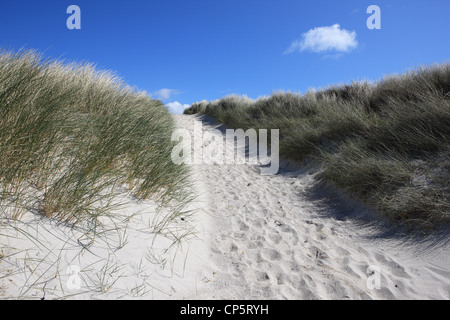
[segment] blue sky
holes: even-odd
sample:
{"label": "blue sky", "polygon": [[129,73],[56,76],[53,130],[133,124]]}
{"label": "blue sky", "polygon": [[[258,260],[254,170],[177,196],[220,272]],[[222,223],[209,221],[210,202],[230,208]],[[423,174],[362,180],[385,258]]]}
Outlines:
{"label": "blue sky", "polygon": [[[268,95],[277,90],[305,92],[310,88],[321,88],[329,85],[357,80],[379,80],[384,74],[400,73],[417,66],[449,61],[450,0],[411,1],[401,0],[390,1],[380,0],[319,0],[311,1],[289,0],[163,0],[159,1],[137,0],[118,1],[94,0],[3,0],[0,6],[0,46],[9,49],[31,48],[43,51],[47,57],[60,57],[71,60],[94,62],[100,68],[114,70],[129,84],[158,97],[173,107],[202,100],[213,100],[231,94],[247,95],[252,98]],[[69,5],[78,5],[81,10],[81,30],[69,30],[65,24],[70,15],[65,12]],[[378,5],[381,10],[381,30],[370,30],[365,23],[370,15],[365,12],[370,5]]]}

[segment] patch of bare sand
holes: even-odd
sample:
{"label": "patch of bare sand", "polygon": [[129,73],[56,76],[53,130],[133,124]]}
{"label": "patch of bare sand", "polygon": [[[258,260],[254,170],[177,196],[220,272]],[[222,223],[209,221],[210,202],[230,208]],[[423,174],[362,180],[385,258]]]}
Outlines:
{"label": "patch of bare sand", "polygon": [[[311,196],[310,191],[315,182],[313,173],[293,165],[282,164],[278,175],[262,176],[258,166],[217,164],[213,165],[197,164],[193,168],[206,191],[206,208],[210,221],[207,232],[210,243],[207,263],[204,267],[202,282],[184,298],[195,299],[450,299],[450,247],[444,243],[429,247],[416,243],[406,243],[402,240],[391,236],[377,236],[379,230],[371,228],[368,224],[355,223],[355,219],[345,217],[371,215],[363,206],[348,204],[334,205],[325,200],[326,195]],[[193,127],[201,122],[204,134],[207,130],[220,141],[226,137],[215,129],[225,130],[225,128],[206,117],[182,115],[175,117],[179,127],[188,130],[194,138]],[[202,142],[202,149],[213,141],[209,138]]]}

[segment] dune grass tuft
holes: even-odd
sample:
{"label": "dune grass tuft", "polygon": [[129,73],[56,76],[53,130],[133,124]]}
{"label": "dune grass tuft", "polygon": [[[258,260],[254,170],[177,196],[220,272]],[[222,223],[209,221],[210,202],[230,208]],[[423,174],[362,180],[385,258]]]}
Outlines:
{"label": "dune grass tuft", "polygon": [[87,219],[100,210],[107,210],[112,198],[126,187],[128,192],[139,199],[151,198],[163,204],[173,201],[189,201],[188,168],[173,164],[170,157],[172,148],[171,135],[175,125],[166,107],[159,101],[129,87],[117,76],[111,72],[98,70],[92,64],[83,64],[44,59],[39,53],[31,51],[10,52],[0,51],[0,215],[18,219],[25,210],[34,210],[46,216],[73,223]]}

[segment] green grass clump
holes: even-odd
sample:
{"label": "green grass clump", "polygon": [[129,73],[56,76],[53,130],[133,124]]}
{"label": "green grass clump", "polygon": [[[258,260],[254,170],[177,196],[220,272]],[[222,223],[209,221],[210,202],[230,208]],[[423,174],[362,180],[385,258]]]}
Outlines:
{"label": "green grass clump", "polygon": [[321,91],[310,91],[303,95],[286,92],[277,92],[270,96],[255,101],[234,96],[224,98],[217,101],[196,103],[186,110],[185,114],[200,113],[209,115],[234,128],[251,128],[280,129],[280,155],[295,160],[315,159],[323,169],[318,177],[343,189],[374,207],[393,220],[412,225],[435,225],[450,222],[449,174],[450,136],[450,65],[446,63],[438,65],[425,67],[400,75],[389,76],[376,83],[359,82],[331,87]]}
{"label": "green grass clump", "polygon": [[34,210],[46,216],[75,223],[107,209],[113,197],[126,187],[128,192],[139,199],[151,198],[163,204],[176,200],[187,200],[187,181],[188,173],[186,167],[173,164],[171,157],[172,144],[171,137],[175,124],[167,109],[160,101],[152,99],[144,93],[133,90],[112,72],[96,70],[91,64],[68,63],[43,59],[40,54],[30,51],[13,52],[0,51],[0,215],[17,218],[26,210]]}

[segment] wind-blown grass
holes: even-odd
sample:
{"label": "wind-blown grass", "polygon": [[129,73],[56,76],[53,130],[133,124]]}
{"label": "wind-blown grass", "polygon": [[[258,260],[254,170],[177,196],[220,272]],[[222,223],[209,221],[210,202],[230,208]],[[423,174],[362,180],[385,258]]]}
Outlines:
{"label": "wind-blown grass", "polygon": [[171,162],[171,134],[175,125],[169,112],[161,102],[131,88],[123,83],[121,79],[109,71],[100,71],[90,64],[65,63],[60,61],[44,59],[40,54],[30,51],[13,52],[0,51],[0,214],[9,218],[18,218],[26,210],[36,211],[46,216],[75,224],[106,210],[114,197],[126,186],[127,192],[139,199],[152,199],[163,205],[173,201],[185,204],[190,199],[187,168]]}
{"label": "wind-blown grass", "polygon": [[313,159],[322,166],[318,178],[325,182],[331,183],[375,207],[380,212],[394,220],[412,226],[448,223],[450,219],[449,177],[450,161],[450,65],[447,63],[433,66],[420,68],[402,75],[389,76],[376,83],[359,82],[331,87],[321,91],[310,91],[303,95],[286,92],[278,92],[270,96],[253,101],[245,97],[231,96],[215,101],[196,103],[186,110],[185,114],[201,113],[209,115],[234,128],[276,128],[280,129],[280,155],[295,160]]}

